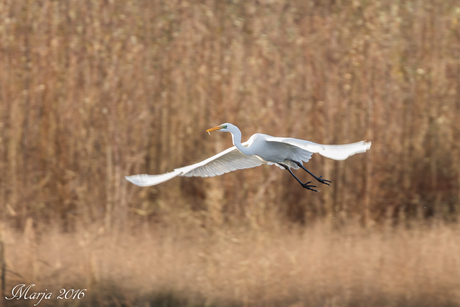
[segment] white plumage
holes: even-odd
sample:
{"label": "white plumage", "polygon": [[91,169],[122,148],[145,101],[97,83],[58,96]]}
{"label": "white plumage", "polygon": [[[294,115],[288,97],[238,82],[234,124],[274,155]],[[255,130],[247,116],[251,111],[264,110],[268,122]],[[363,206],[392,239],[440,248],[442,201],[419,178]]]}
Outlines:
{"label": "white plumage", "polygon": [[322,183],[329,185],[329,181],[316,177],[303,167],[301,163],[309,161],[313,153],[318,153],[323,156],[336,160],[343,160],[354,154],[366,152],[371,147],[371,143],[363,141],[349,144],[339,145],[323,145],[308,141],[293,138],[275,137],[268,135],[256,133],[246,142],[241,144],[241,132],[237,127],[229,123],[227,123],[207,130],[207,132],[218,130],[218,131],[229,132],[232,134],[234,146],[201,162],[191,165],[176,169],[172,172],[159,175],[151,175],[143,174],[130,176],[126,176],[126,179],[136,185],[143,187],[156,185],[178,176],[193,177],[210,177],[224,174],[239,169],[251,168],[265,164],[274,164],[279,167],[288,170],[301,184],[305,188],[315,191],[309,183],[303,183],[292,173],[291,168],[296,169],[300,167],[308,172]]}

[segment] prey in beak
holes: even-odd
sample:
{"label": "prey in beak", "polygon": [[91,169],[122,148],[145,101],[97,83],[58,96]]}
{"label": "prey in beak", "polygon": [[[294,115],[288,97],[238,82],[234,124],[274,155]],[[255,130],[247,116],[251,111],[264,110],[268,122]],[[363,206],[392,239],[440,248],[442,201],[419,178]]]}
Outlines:
{"label": "prey in beak", "polygon": [[210,135],[212,134],[209,132],[219,130],[223,128],[221,126],[217,126],[212,128],[211,128],[205,131],[208,132],[209,136]]}

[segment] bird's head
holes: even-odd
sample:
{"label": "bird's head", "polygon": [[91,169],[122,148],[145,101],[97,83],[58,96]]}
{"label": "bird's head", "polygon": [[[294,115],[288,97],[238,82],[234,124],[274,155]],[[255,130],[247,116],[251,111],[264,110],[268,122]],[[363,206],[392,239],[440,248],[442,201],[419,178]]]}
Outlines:
{"label": "bird's head", "polygon": [[233,127],[235,127],[235,126],[229,123],[225,123],[218,126],[211,128],[206,131],[207,132],[210,134],[211,130],[212,131],[231,132]]}

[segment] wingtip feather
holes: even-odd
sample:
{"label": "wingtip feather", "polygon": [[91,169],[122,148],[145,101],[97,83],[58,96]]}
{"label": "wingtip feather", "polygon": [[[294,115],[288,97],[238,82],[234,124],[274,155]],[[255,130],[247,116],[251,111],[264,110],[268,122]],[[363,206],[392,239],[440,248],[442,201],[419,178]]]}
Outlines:
{"label": "wingtip feather", "polygon": [[153,186],[171,179],[179,175],[181,173],[176,171],[159,175],[154,175],[142,174],[129,176],[125,176],[126,180],[138,186],[143,187]]}
{"label": "wingtip feather", "polygon": [[366,150],[369,150],[372,144],[372,142],[370,141],[361,141],[364,143],[362,144],[366,146]]}

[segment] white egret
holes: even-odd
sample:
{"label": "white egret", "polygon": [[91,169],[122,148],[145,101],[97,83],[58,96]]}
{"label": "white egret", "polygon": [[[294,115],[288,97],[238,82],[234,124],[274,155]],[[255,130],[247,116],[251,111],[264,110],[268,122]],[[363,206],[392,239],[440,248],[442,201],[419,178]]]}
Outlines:
{"label": "white egret", "polygon": [[143,187],[156,185],[171,179],[177,176],[193,177],[211,177],[224,174],[239,169],[244,169],[259,166],[263,164],[274,165],[286,170],[305,188],[317,192],[314,185],[310,185],[311,181],[304,183],[294,175],[291,169],[296,169],[301,168],[307,172],[322,184],[330,185],[331,181],[323,179],[314,175],[303,166],[303,162],[308,162],[313,153],[318,153],[323,156],[336,160],[343,160],[355,154],[365,152],[371,148],[371,142],[362,141],[354,143],[339,145],[324,145],[300,139],[281,137],[274,137],[269,135],[257,133],[251,136],[247,142],[241,144],[241,132],[234,124],[226,123],[221,125],[207,130],[208,134],[212,131],[231,132],[234,146],[201,162],[191,165],[176,169],[172,172],[158,175],[151,175],[143,174],[124,177],[133,184]]}

